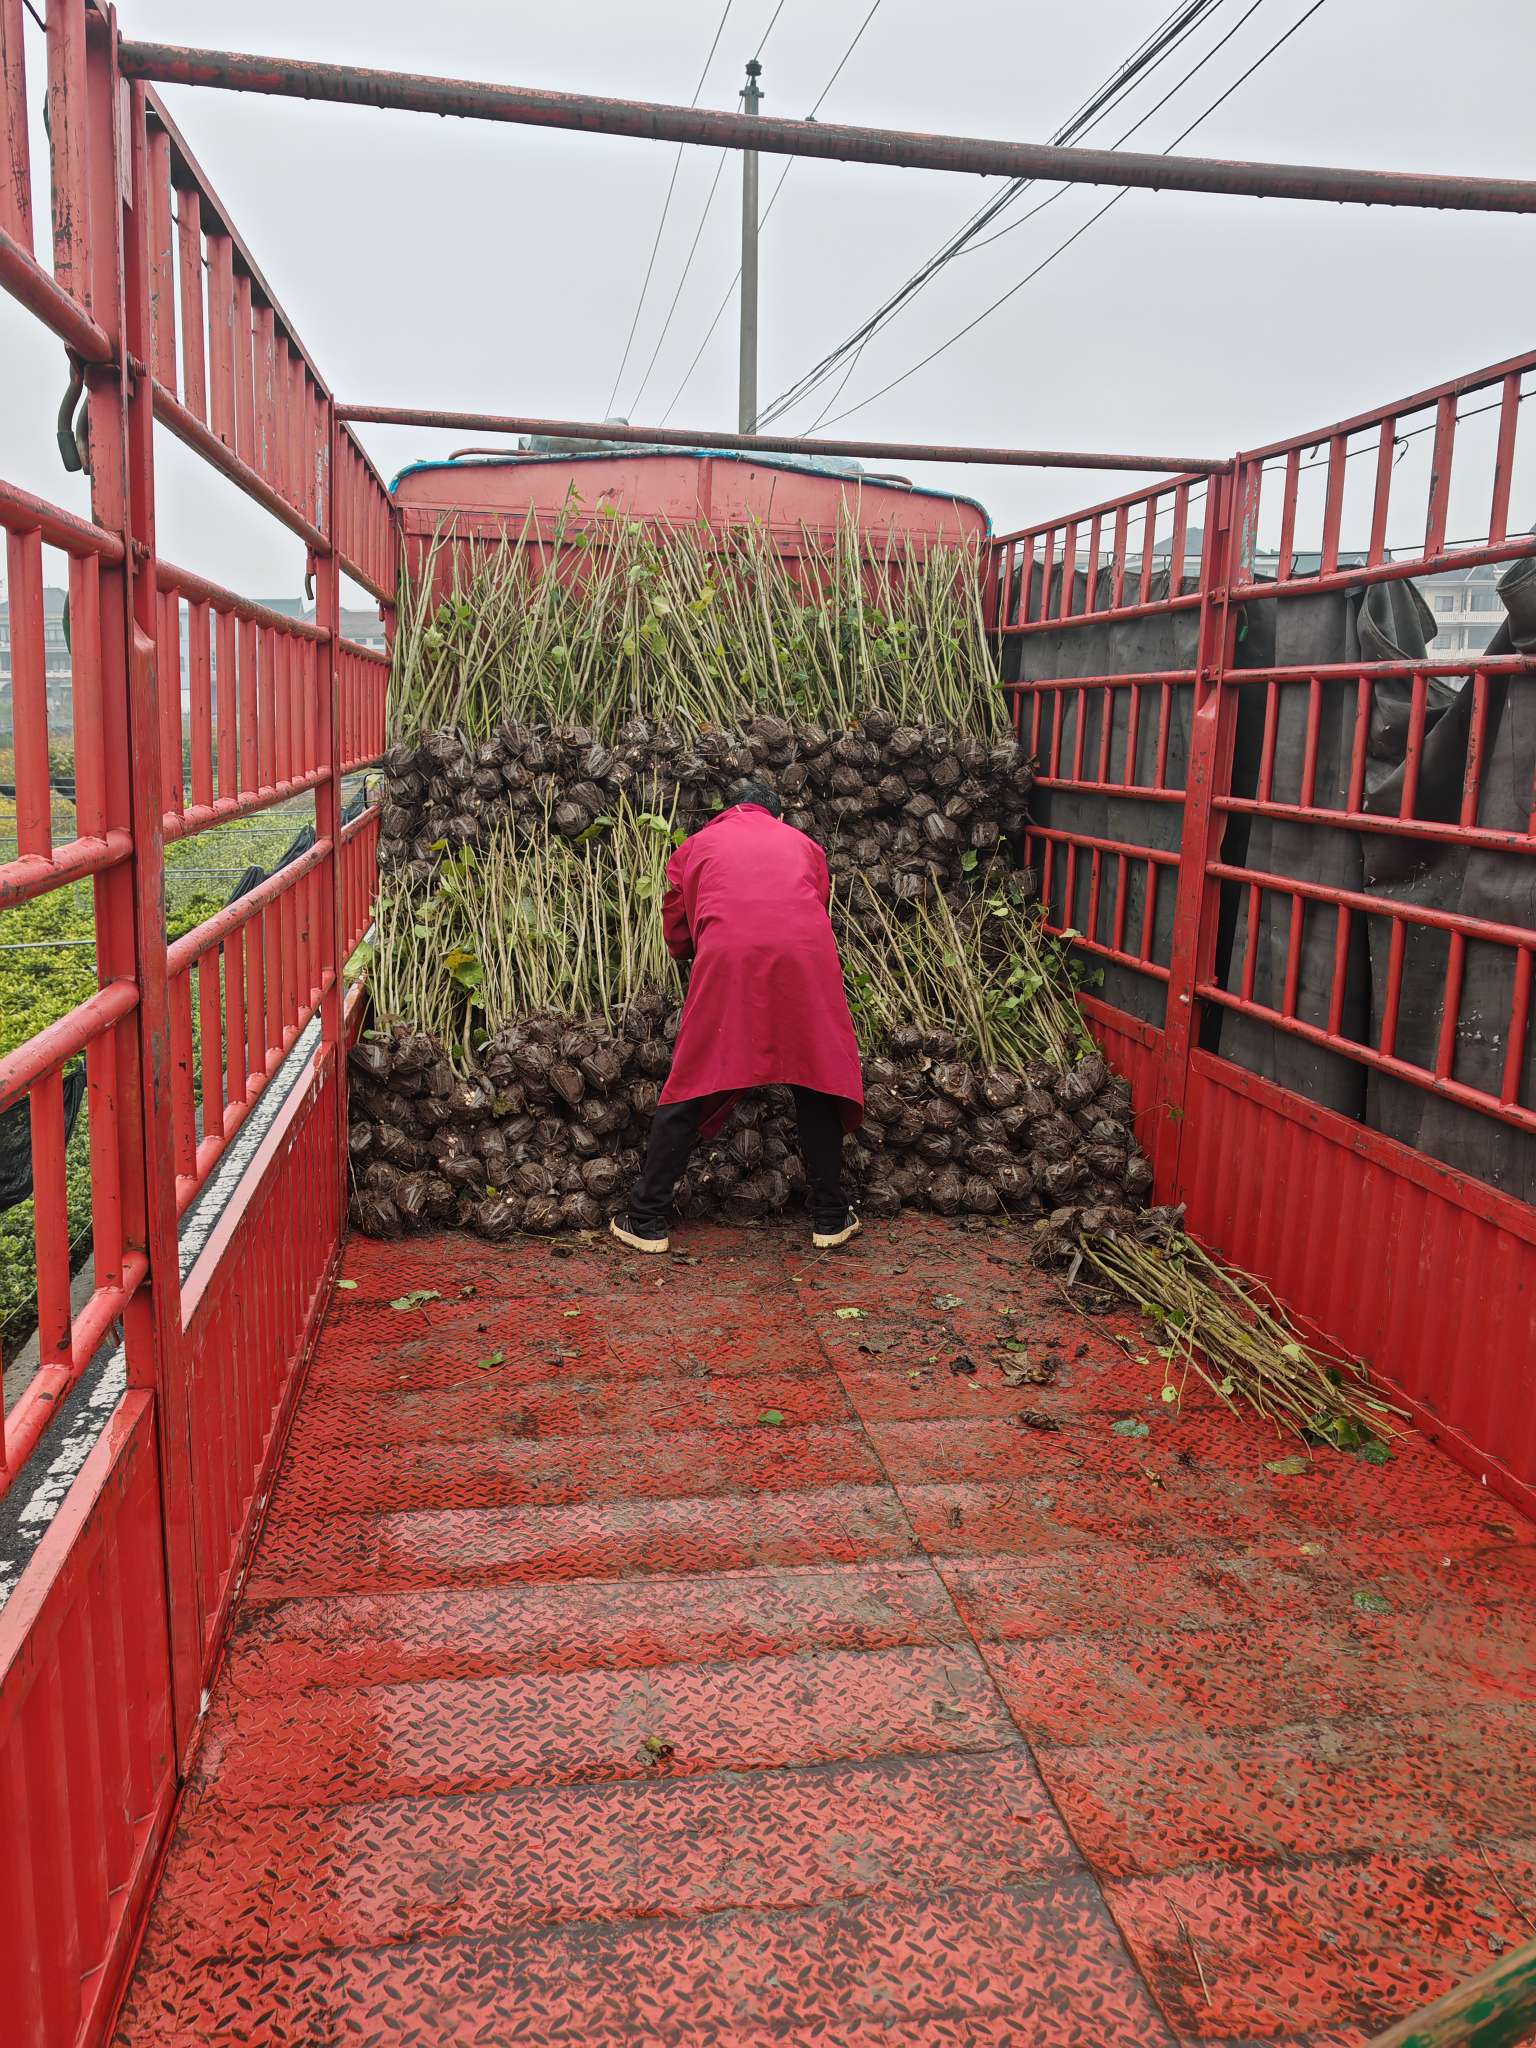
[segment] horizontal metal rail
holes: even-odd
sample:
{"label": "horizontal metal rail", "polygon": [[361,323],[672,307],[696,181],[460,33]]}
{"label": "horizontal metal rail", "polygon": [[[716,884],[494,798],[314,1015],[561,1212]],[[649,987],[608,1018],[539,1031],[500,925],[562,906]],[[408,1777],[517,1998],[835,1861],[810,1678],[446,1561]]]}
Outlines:
{"label": "horizontal metal rail", "polygon": [[329,554],[331,544],[324,531],[292,506],[256,469],[246,462],[157,379],[153,388],[154,418],[298,536],[317,554]]}
{"label": "horizontal metal rail", "polygon": [[21,244],[0,227],[0,284],[82,359],[95,363],[107,363],[114,357],[111,342],[99,325]]}
{"label": "horizontal metal rail", "polygon": [[170,944],[167,950],[167,969],[172,978],[184,974],[202,958],[267,909],[310,874],[323,866],[331,852],[331,841],[320,837],[301,855],[254,886],[244,896],[220,909],[199,925]]}
{"label": "horizontal metal rail", "polygon": [[0,909],[11,908],[45,894],[62,885],[102,873],[128,859],[132,852],[132,838],[126,830],[114,829],[98,835],[81,835],[49,855],[24,855],[0,864]]}
{"label": "horizontal metal rail", "polygon": [[[268,788],[260,788],[237,796],[217,797],[203,803],[187,802],[180,811],[165,813],[162,820],[163,835],[167,843],[179,842],[214,827],[256,816],[321,787],[331,778],[327,767],[317,767],[292,776]],[[246,870],[242,867],[226,871],[242,875]],[[201,872],[214,872],[204,867]]]}
{"label": "horizontal metal rail", "polygon": [[117,1283],[96,1287],[72,1321],[69,1363],[53,1362],[40,1366],[19,1397],[15,1409],[5,1417],[3,1463],[0,1472],[6,1491],[59,1411],[60,1405],[117,1323],[148,1272],[148,1258],[140,1251],[125,1251],[122,1260],[122,1277]]}
{"label": "horizontal metal rail", "polygon": [[1500,1100],[1483,1091],[1357,1040],[1331,1028],[1315,1025],[1288,1011],[1245,998],[1212,982],[1201,982],[1195,989],[1201,1000],[1244,1015],[1403,1082],[1531,1134],[1536,1134],[1536,1114],[1512,1098]]}
{"label": "horizontal metal rail", "polygon": [[[1164,599],[1154,599],[1141,603],[1108,607],[1097,611],[1057,613],[1047,617],[1003,625],[996,629],[1001,637],[1032,636],[1078,626],[1097,626],[1120,623],[1143,617],[1160,616],[1179,610],[1198,610],[1201,600],[1199,591],[1190,591]],[[1026,687],[1033,687],[1032,682],[1026,682]]]}
{"label": "horizontal metal rail", "polygon": [[1430,409],[1443,398],[1461,396],[1536,370],[1536,350],[1526,352],[1418,391],[1398,400],[1388,410],[1378,407],[1351,415],[1301,436],[1293,436],[1241,451],[1237,459],[1244,464],[1271,461],[1296,449],[1318,447],[1380,425],[1384,419],[1395,420]]}
{"label": "horizontal metal rail", "polygon": [[[1124,539],[1132,513],[1139,512],[1144,515],[1150,501],[1166,494],[1168,486],[1147,487],[1081,508],[1066,521],[1058,518],[996,535],[999,547],[1042,540],[1066,524],[1073,524],[1081,528],[1098,519],[1101,525],[1108,515],[1116,515],[1126,523],[1120,528],[1121,544],[1115,552],[1124,553]],[[1198,478],[1174,480],[1188,482],[1198,490]],[[1228,461],[1223,468],[1232,466]]]}
{"label": "horizontal metal rail", "polygon": [[1076,451],[730,433],[704,429],[677,429],[416,408],[337,403],[337,417],[349,422],[526,434],[544,437],[614,442],[632,445],[855,458],[1025,467],[1210,474],[1230,467],[1229,460],[1126,453]]}
{"label": "horizontal metal rail", "polygon": [[93,1038],[111,1027],[136,1007],[139,996],[135,984],[124,977],[103,984],[97,991],[0,1060],[0,1113],[10,1107],[40,1080],[83,1052]]}
{"label": "horizontal metal rail", "polygon": [[90,521],[70,513],[10,483],[0,480],[0,527],[19,532],[37,530],[44,544],[79,554],[92,553],[105,563],[121,562],[125,551],[120,537]]}
{"label": "horizontal metal rail", "polygon": [[[1445,911],[1428,904],[1396,899],[1221,861],[1211,861],[1206,872],[1215,880],[1239,884],[1280,896],[1300,897],[1305,901],[1346,908],[1353,912],[1516,949],[1536,950],[1536,930],[1458,912]],[[1326,822],[1336,826],[1340,821],[1336,813]],[[1149,849],[1136,849],[1142,858],[1148,857]],[[1152,858],[1162,858],[1161,850],[1151,852]]]}
{"label": "horizontal metal rail", "polygon": [[196,573],[158,558],[156,574],[159,587],[191,602],[204,603],[236,618],[267,626],[295,637],[325,642],[330,639],[329,630],[311,618],[285,613],[240,596],[227,588]]}
{"label": "horizontal metal rail", "polygon": [[1368,204],[1507,212],[1536,212],[1536,183],[1523,180],[1197,158],[984,139],[734,114],[703,108],[609,98],[252,54],[124,40],[119,47],[121,69],[132,78],[715,147],[961,173],[1098,185]]}

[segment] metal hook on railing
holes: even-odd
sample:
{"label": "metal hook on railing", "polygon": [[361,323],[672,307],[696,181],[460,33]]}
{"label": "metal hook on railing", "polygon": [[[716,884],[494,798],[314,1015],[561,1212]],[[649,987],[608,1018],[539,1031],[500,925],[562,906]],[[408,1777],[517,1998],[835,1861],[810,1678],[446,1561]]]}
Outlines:
{"label": "metal hook on railing", "polygon": [[90,473],[89,431],[89,395],[85,388],[85,367],[82,359],[69,349],[70,380],[57,415],[56,436],[63,467],[70,473]]}

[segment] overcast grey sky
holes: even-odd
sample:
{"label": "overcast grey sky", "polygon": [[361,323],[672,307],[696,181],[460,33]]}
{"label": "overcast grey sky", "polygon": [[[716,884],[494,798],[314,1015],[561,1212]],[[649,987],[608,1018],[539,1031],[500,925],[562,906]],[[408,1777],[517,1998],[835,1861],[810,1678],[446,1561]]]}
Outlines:
{"label": "overcast grey sky", "polygon": [[[868,436],[1227,454],[1517,352],[1536,334],[1536,221],[1135,192],[975,332],[843,424]],[[583,417],[605,414],[674,161],[670,146],[172,89],[166,99],[334,389],[345,398]],[[1528,101],[1536,34],[1532,0],[1329,0],[1183,146],[1190,153],[1535,176]],[[523,0],[120,1],[124,34],[682,102],[692,94],[725,0]],[[1169,12],[1173,0],[883,0],[822,108],[823,118],[1028,139],[1047,138]],[[762,396],[766,403],[845,335],[999,185],[929,173],[797,162],[763,236]],[[649,424],[665,411],[737,266],[740,165],[728,159],[674,318],[644,392],[640,387],[719,161],[714,152],[687,151],[616,410]],[[858,404],[961,327],[1098,208],[1109,194],[1080,187],[1015,232],[954,264],[864,352],[836,409]],[[161,543],[167,556],[261,594],[297,589],[303,553],[162,437]],[[1236,23],[1242,25],[1129,145],[1162,148],[1305,12],[1310,0],[1223,0],[1212,20],[1091,138],[1110,143]],[[51,453],[59,360],[7,303],[0,314],[11,399],[0,427],[0,472],[71,504],[84,502]],[[763,55],[767,111],[798,116],[811,110],[871,0],[785,0]],[[1116,478],[972,469],[912,472],[978,495],[1004,526],[1108,494]],[[671,414],[676,425],[735,425],[734,303]],[[700,101],[729,108],[776,0],[734,0]],[[473,438],[366,428],[363,436],[385,473]],[[821,406],[811,400],[784,423],[805,432]],[[764,158],[765,198],[780,165]]]}

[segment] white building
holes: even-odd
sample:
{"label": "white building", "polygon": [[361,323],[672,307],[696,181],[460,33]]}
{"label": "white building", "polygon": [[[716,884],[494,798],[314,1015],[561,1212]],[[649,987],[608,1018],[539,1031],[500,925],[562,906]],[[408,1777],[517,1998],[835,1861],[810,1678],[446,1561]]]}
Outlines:
{"label": "white building", "polygon": [[1436,629],[1429,652],[1438,659],[1467,652],[1481,654],[1506,615],[1496,587],[1505,565],[1493,564],[1414,579],[1434,615]]}

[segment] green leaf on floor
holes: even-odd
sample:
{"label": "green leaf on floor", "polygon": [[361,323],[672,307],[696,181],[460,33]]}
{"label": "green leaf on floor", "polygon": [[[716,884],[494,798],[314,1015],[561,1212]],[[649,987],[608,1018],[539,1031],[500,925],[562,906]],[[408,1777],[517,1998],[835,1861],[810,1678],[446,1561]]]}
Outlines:
{"label": "green leaf on floor", "polygon": [[475,1361],[480,1370],[492,1370],[500,1367],[506,1363],[504,1350],[498,1349]]}
{"label": "green leaf on floor", "polygon": [[335,1283],[336,1288],[340,1290],[355,1291],[358,1286],[357,1280],[346,1278],[338,1278]]}
{"label": "green leaf on floor", "polygon": [[416,1289],[392,1300],[390,1305],[393,1309],[405,1311],[422,1307],[429,1302],[441,1299],[439,1291],[435,1289]]}
{"label": "green leaf on floor", "polygon": [[1311,1468],[1311,1462],[1304,1454],[1291,1454],[1279,1459],[1266,1462],[1265,1469],[1269,1472],[1282,1476],[1296,1476],[1308,1473]]}
{"label": "green leaf on floor", "polygon": [[962,1298],[952,1294],[937,1294],[934,1298],[934,1306],[941,1310],[950,1310],[962,1304]]}
{"label": "green leaf on floor", "polygon": [[865,1319],[868,1313],[864,1308],[853,1306],[845,1306],[834,1309],[834,1314],[839,1319],[846,1320]]}
{"label": "green leaf on floor", "polygon": [[758,1416],[758,1423],[771,1426],[778,1426],[783,1424],[785,1419],[784,1412],[777,1409],[764,1409]]}
{"label": "green leaf on floor", "polygon": [[1149,1425],[1143,1420],[1136,1418],[1122,1418],[1112,1424],[1113,1433],[1123,1437],[1144,1438],[1150,1434]]}
{"label": "green leaf on floor", "polygon": [[1353,1595],[1353,1604],[1358,1611],[1378,1615],[1392,1612],[1391,1604],[1383,1595],[1371,1590],[1357,1590]]}

